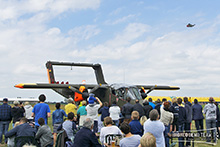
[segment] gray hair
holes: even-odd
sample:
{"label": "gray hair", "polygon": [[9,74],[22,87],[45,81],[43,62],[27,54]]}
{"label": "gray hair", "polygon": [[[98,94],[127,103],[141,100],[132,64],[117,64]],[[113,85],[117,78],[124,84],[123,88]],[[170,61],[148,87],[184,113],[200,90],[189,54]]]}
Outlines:
{"label": "gray hair", "polygon": [[73,101],[72,97],[71,99],[70,97],[68,100],[68,103],[72,103]]}
{"label": "gray hair", "polygon": [[83,127],[89,128],[90,129],[94,123],[94,120],[90,118],[86,118],[83,122]]}
{"label": "gray hair", "polygon": [[149,116],[149,117],[151,121],[156,121],[159,115],[158,111],[155,109],[154,109],[150,111]]}

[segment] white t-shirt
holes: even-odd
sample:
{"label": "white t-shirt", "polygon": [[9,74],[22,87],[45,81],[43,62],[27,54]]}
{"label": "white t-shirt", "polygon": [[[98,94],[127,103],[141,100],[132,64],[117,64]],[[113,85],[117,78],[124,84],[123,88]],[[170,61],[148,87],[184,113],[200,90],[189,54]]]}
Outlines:
{"label": "white t-shirt", "polygon": [[105,136],[109,134],[118,134],[122,135],[122,133],[118,127],[116,126],[111,126],[109,127],[105,127],[101,128],[100,135],[100,141],[102,144],[106,143],[105,140]]}
{"label": "white t-shirt", "polygon": [[94,120],[98,121],[98,109],[100,108],[100,104],[90,104],[86,106],[87,114],[87,118],[92,118]]}
{"label": "white t-shirt", "polygon": [[111,106],[109,109],[110,116],[112,119],[113,120],[119,120],[120,116],[119,118],[120,112],[120,107],[118,106]]}

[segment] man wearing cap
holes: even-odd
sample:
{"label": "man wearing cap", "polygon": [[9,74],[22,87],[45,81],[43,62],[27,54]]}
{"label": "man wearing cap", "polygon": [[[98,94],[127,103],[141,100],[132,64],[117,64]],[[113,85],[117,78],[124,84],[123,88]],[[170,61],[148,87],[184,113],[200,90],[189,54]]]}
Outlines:
{"label": "man wearing cap", "polygon": [[77,107],[74,103],[73,105],[73,99],[71,98],[68,99],[68,103],[65,107],[65,110],[66,114],[70,114],[68,113],[73,112],[76,117],[77,115]]}
{"label": "man wearing cap", "polygon": [[[3,103],[4,104],[0,105],[0,144],[2,141],[2,137],[4,133],[4,136],[7,131],[8,131],[9,125],[12,119],[11,108],[11,106],[7,104],[8,100],[9,99],[5,98],[3,99]],[[5,143],[7,143],[7,138],[5,138]]]}
{"label": "man wearing cap", "polygon": [[[207,133],[210,134],[210,129],[212,129],[214,140],[213,140],[215,144],[217,140],[216,139],[216,116],[217,118],[216,113],[216,105],[214,103],[214,98],[212,97],[209,98],[209,103],[205,105],[204,109],[204,113],[206,117],[206,125]],[[211,142],[211,138],[209,137],[207,137],[207,142]]]}
{"label": "man wearing cap", "polygon": [[[98,132],[98,110],[102,105],[102,103],[98,97],[91,97],[91,95],[88,101],[89,104],[86,106],[87,116],[87,118],[90,118],[94,120],[94,123],[93,132],[96,133]],[[95,98],[98,103],[97,105],[94,101],[95,100]]]}

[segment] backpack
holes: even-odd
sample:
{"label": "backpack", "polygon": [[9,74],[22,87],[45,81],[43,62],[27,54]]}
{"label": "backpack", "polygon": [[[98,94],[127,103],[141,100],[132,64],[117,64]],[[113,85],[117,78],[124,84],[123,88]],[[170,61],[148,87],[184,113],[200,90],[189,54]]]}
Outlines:
{"label": "backpack", "polygon": [[173,109],[174,118],[177,119],[179,118],[179,106],[177,104],[176,106],[172,105]]}

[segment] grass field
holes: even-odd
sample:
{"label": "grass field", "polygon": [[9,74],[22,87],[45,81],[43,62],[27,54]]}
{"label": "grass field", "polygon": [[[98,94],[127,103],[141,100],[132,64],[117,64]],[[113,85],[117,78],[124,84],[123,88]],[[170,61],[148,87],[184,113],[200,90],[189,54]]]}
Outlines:
{"label": "grass field", "polygon": [[[209,145],[204,143],[195,143],[195,147],[206,147],[211,146],[213,145]],[[52,130],[53,130],[52,125],[52,118],[51,116],[48,120],[48,124],[51,129]],[[56,108],[55,109],[55,104],[49,104],[50,109],[51,111],[51,115],[52,113]],[[193,120],[191,128],[193,130],[197,130],[195,128],[195,124]],[[216,146],[216,147],[220,147],[220,142],[219,140]],[[177,142],[176,146],[174,147],[178,147],[178,142],[179,141],[175,140],[173,141],[176,142]],[[12,124],[10,124],[9,129],[9,130],[12,129]],[[61,108],[62,109],[64,109],[64,105],[62,103]],[[204,122],[204,128],[206,128],[205,125],[205,119]],[[7,145],[3,146],[1,147],[7,147]]]}

